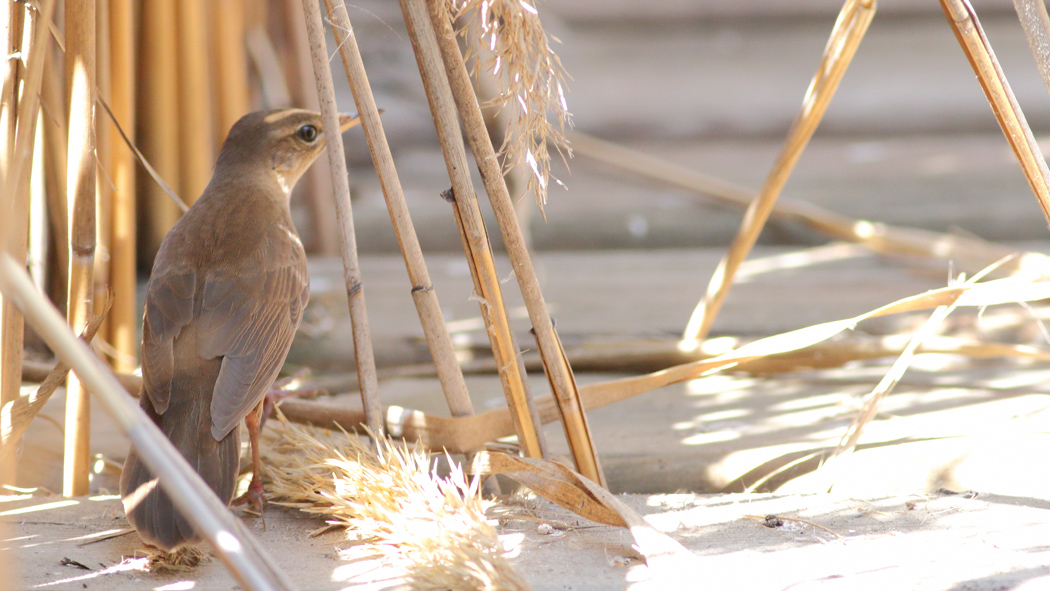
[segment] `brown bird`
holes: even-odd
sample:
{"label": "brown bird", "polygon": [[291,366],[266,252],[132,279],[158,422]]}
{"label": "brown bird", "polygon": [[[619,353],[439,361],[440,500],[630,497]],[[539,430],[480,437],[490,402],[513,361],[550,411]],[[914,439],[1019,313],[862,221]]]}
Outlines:
{"label": "brown bird", "polygon": [[[213,177],[199,199],[173,227],[159,248],[148,284],[143,322],[141,406],[224,503],[232,502],[239,463],[239,422],[244,419],[251,440],[254,472],[248,492],[236,502],[248,501],[260,511],[264,502],[259,463],[258,435],[264,399],[286,358],[309,297],[307,259],[290,214],[289,197],[294,185],[326,146],[321,115],[294,108],[247,114],[233,126],[218,156]],[[145,542],[166,550],[199,541],[200,537],[175,507],[154,476],[132,449],[126,460],[119,487],[127,517]],[[356,122],[356,118],[344,117],[344,130]]]}

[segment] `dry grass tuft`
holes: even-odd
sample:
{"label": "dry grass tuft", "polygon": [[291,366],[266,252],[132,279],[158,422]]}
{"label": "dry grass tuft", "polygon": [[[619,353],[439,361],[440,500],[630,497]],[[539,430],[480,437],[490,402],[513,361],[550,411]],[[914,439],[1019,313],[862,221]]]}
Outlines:
{"label": "dry grass tuft", "polygon": [[545,204],[550,176],[550,156],[547,145],[552,144],[564,161],[572,152],[565,134],[567,129],[572,127],[571,116],[567,109],[565,80],[568,76],[549,41],[559,41],[545,32],[532,0],[446,0],[450,15],[464,23],[459,33],[467,38],[467,58],[472,65],[472,74],[477,77],[483,69],[490,71],[497,87],[496,97],[486,102],[482,107],[509,110],[511,122],[499,151],[504,155],[504,171],[525,163],[531,172],[526,190],[534,192],[541,207]]}
{"label": "dry grass tuft", "polygon": [[195,568],[209,557],[200,547],[190,545],[179,548],[171,552],[159,551],[150,554],[147,558],[147,571],[157,574],[169,574],[186,572]]}
{"label": "dry grass tuft", "polygon": [[462,469],[454,464],[447,479],[437,476],[431,455],[382,438],[375,453],[357,436],[290,424],[280,414],[271,432],[267,461],[273,482],[269,489],[277,503],[326,517],[331,524],[347,528],[347,537],[356,543],[349,551],[355,557],[380,557],[392,568],[407,574],[414,589],[501,590],[513,591],[530,589],[507,562],[496,531],[484,516],[485,504],[475,483],[468,483]]}

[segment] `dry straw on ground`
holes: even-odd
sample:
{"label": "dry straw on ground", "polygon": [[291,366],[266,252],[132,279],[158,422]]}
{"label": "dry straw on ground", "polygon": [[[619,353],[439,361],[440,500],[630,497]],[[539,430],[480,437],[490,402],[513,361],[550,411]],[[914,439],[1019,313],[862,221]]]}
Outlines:
{"label": "dry straw on ground", "polygon": [[473,73],[476,77],[484,70],[495,79],[498,90],[495,97],[482,106],[487,108],[508,109],[512,115],[500,151],[505,156],[504,167],[506,171],[525,163],[531,172],[526,191],[533,191],[541,207],[545,204],[550,175],[550,156],[547,145],[553,145],[562,157],[571,156],[571,149],[564,133],[572,124],[565,97],[567,75],[558,57],[551,47],[551,41],[559,41],[544,31],[538,13],[531,0],[447,0],[449,13],[464,24],[460,32],[467,38],[468,58],[472,58]]}
{"label": "dry straw on ground", "polygon": [[483,514],[488,503],[482,500],[476,481],[471,483],[454,463],[449,477],[437,476],[431,456],[384,438],[377,439],[378,452],[372,451],[360,438],[344,433],[331,433],[286,422],[282,415],[273,429],[266,462],[274,482],[270,487],[276,502],[325,517],[331,524],[347,527],[348,539],[369,545],[363,552],[359,544],[353,547],[353,556],[378,557],[384,565],[405,574],[415,589],[500,590],[525,590],[530,588],[509,565],[496,531]]}

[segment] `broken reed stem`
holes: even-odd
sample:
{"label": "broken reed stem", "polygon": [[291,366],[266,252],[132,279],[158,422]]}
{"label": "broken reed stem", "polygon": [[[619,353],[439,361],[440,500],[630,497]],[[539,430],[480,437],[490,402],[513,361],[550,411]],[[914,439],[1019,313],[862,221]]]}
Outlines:
{"label": "broken reed stem", "polygon": [[915,353],[925,339],[931,336],[955,308],[954,304],[936,308],[928,319],[913,336],[907,346],[865,401],[862,408],[844,434],[831,456],[832,460],[840,456],[852,454],[866,425],[874,419],[883,399],[888,395],[903,376]]}
{"label": "broken reed stem", "polygon": [[567,440],[578,471],[585,476],[604,486],[605,481],[571,368],[556,332],[544,299],[518,219],[462,55],[457,42],[446,3],[431,0],[428,4],[430,17],[457,109],[497,220],[505,246],[534,329],[535,336],[552,392],[558,403]]}
{"label": "broken reed stem", "polygon": [[[952,261],[957,269],[974,273],[1014,253],[1016,249],[978,239],[849,218],[809,203],[778,199],[771,211],[772,216],[799,222],[830,237],[860,244],[879,254],[935,257]],[[575,154],[593,159],[650,179],[674,186],[736,206],[746,207],[755,196],[752,190],[690,169],[627,147],[578,132],[569,135]],[[1027,252],[1004,263],[1002,270],[1015,272],[1026,266],[1050,267],[1050,259],[1041,253]]]}
{"label": "broken reed stem", "polygon": [[[802,350],[824,342],[870,318],[953,305],[981,307],[1024,301],[1035,301],[1050,298],[1050,281],[1024,281],[1010,278],[934,290],[899,300],[855,317],[820,324],[756,340],[717,356],[665,368],[648,374],[580,386],[579,390],[584,408],[588,410],[610,404],[669,385],[738,367],[745,363]],[[512,434],[515,428],[509,409],[498,409],[470,417],[458,418],[433,417],[410,409],[391,407],[386,414],[391,435],[416,441],[431,449],[445,449],[450,453],[462,453],[479,449],[488,442]],[[287,399],[281,409],[292,420],[328,426],[335,422],[347,430],[356,429],[360,421],[360,411]],[[1033,349],[1005,349],[998,347],[991,351],[979,351],[963,346],[949,352],[975,356],[999,354],[1042,360],[1046,355]],[[558,419],[557,406],[552,397],[542,397],[535,402],[542,421],[549,422]],[[819,356],[822,350],[817,348],[812,355]]]}
{"label": "broken reed stem", "polygon": [[[68,136],[67,197],[70,215],[70,259],[67,319],[74,332],[82,332],[92,314],[93,274],[96,243],[96,177],[94,118],[96,18],[94,0],[70,3],[66,15],[66,73],[68,104]],[[90,398],[75,375],[70,375],[67,386],[63,480],[63,495],[68,496],[82,496],[88,494],[90,459]]]}
{"label": "broken reed stem", "polygon": [[846,0],[832,31],[819,67],[803,100],[803,105],[765,182],[745,213],[743,221],[725,256],[720,262],[713,275],[705,295],[694,311],[683,334],[683,341],[697,343],[706,338],[731,286],[737,269],[755,243],[796,163],[816,129],[874,15],[876,0]]}
{"label": "broken reed stem", "polygon": [[1050,95],[1050,18],[1043,0],[1012,0],[1045,87]]}
{"label": "broken reed stem", "polygon": [[94,354],[89,346],[73,334],[58,310],[36,290],[21,264],[5,253],[0,253],[0,291],[22,311],[27,321],[54,351],[57,357],[79,375],[123,433],[128,436],[137,452],[175,503],[176,507],[210,544],[215,552],[242,586],[253,591],[281,590],[293,588],[291,584],[239,519],[229,511],[153,422],[120,385],[113,374]]}
{"label": "broken reed stem", "polygon": [[462,372],[431,280],[411,218],[359,49],[343,0],[325,0],[340,56],[354,97],[361,123],[407,270],[412,288],[411,292],[426,340],[434,362],[436,372],[452,416],[466,416],[474,413]]}
{"label": "broken reed stem", "polygon": [[943,10],[986,95],[987,99],[1006,138],[1014,152],[1042,210],[1045,218],[1050,222],[1050,172],[1030,128],[988,41],[974,11],[966,0],[940,0]]}
{"label": "broken reed stem", "polygon": [[527,383],[517,347],[510,329],[490,245],[471,180],[454,101],[428,14],[423,0],[399,0],[452,184],[453,201],[468,259],[493,352],[500,369],[500,376],[522,449],[529,457],[545,457],[546,443],[535,419],[537,415]]}
{"label": "broken reed stem", "polygon": [[367,426],[376,434],[384,434],[382,409],[378,396],[378,387],[375,363],[365,304],[365,298],[358,259],[346,164],[336,107],[336,103],[320,8],[316,0],[302,0],[314,74],[326,136],[328,161],[331,167],[333,184],[336,190],[336,212],[340,229],[340,245],[350,312],[356,365]]}
{"label": "broken reed stem", "polygon": [[[113,307],[109,314],[109,341],[116,353],[111,366],[118,372],[128,373],[134,370],[137,364],[139,342],[136,338],[136,289],[137,285],[136,242],[136,201],[135,156],[117,134],[111,134],[111,178],[114,185],[110,245],[110,286],[112,290]],[[109,99],[113,115],[130,136],[135,134],[135,30],[132,0],[110,0],[110,37],[111,83]]]}

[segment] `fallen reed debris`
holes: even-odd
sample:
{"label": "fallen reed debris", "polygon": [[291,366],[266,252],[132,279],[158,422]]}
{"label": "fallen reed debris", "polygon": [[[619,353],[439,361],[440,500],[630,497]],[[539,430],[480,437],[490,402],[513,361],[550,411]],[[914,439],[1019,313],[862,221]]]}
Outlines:
{"label": "fallen reed debris", "polygon": [[477,480],[469,482],[460,467],[453,463],[448,477],[438,476],[432,455],[382,437],[376,438],[377,451],[373,451],[364,440],[344,432],[333,433],[290,423],[280,413],[271,431],[266,460],[273,482],[269,488],[275,503],[325,517],[329,524],[346,527],[347,537],[356,543],[340,553],[345,557],[371,557],[404,574],[415,589],[499,590],[516,591],[530,588],[505,557],[496,529],[485,517],[485,510],[491,503],[481,497]]}

